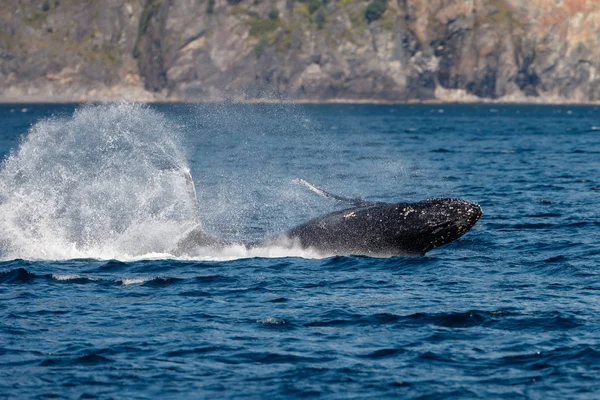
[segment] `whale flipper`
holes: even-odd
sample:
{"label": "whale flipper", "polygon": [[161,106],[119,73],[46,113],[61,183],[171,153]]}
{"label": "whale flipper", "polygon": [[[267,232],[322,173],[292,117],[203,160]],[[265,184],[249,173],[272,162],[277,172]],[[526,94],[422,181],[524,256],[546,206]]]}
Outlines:
{"label": "whale flipper", "polygon": [[188,195],[192,204],[194,208],[194,212],[197,225],[201,226],[200,210],[195,185],[192,177],[189,168],[185,168],[181,170],[187,183]]}
{"label": "whale flipper", "polygon": [[297,181],[312,191],[323,197],[333,199],[337,201],[357,207],[368,206],[378,204],[375,202],[366,201],[361,198],[350,198],[344,197],[330,193],[322,189],[317,187],[304,179],[298,178]]}

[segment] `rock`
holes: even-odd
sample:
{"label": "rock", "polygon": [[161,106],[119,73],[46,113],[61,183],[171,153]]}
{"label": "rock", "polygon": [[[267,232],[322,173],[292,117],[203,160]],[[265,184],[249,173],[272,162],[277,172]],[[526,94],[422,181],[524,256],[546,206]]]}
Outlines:
{"label": "rock", "polygon": [[410,0],[388,1],[384,13],[367,22],[365,11],[368,3],[360,0],[313,0],[306,2],[291,0],[109,0],[99,2],[4,0],[0,7],[0,101],[40,101],[119,100],[162,101],[275,100],[280,99],[336,101],[481,101],[592,102],[600,100],[600,56],[600,3],[594,0],[566,0],[559,2],[544,0]]}

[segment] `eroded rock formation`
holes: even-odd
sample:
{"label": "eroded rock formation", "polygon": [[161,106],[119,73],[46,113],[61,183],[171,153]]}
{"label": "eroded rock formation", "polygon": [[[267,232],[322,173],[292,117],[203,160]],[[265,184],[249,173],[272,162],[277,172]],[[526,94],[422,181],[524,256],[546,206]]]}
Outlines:
{"label": "eroded rock formation", "polygon": [[165,100],[193,101],[273,99],[405,101],[561,101],[588,102],[600,100],[600,2],[591,0],[320,0],[49,0],[5,0],[0,3],[0,101]]}

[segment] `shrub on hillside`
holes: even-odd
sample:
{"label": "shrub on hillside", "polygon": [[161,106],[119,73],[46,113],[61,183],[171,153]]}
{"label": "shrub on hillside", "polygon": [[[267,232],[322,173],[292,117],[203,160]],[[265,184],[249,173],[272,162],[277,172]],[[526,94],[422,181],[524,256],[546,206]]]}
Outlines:
{"label": "shrub on hillside", "polygon": [[386,10],[387,6],[387,0],[373,0],[367,7],[365,11],[365,18],[368,23],[380,19]]}
{"label": "shrub on hillside", "polygon": [[308,0],[307,4],[308,4],[309,13],[312,14],[315,12],[321,7],[322,3],[320,0]]}

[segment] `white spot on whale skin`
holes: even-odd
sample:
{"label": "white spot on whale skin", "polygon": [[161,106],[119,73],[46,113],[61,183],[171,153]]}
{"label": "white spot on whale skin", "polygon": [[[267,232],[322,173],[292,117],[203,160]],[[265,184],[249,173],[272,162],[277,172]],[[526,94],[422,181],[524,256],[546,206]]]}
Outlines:
{"label": "white spot on whale skin", "polygon": [[[410,214],[416,212],[416,210],[410,207],[406,207],[401,210],[401,214],[405,217],[406,217]],[[422,210],[422,214],[424,213]]]}
{"label": "white spot on whale skin", "polygon": [[343,217],[346,219],[351,218],[356,216],[356,214],[353,210],[352,212],[350,212],[346,214],[345,213]]}

